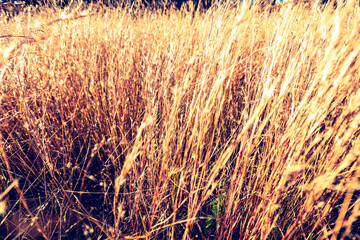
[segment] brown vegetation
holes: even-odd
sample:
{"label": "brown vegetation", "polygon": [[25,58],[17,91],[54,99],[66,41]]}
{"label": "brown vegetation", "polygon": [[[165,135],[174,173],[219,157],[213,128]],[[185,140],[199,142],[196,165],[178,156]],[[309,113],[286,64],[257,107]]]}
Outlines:
{"label": "brown vegetation", "polygon": [[[0,175],[0,194],[17,178],[20,188],[8,191],[7,212],[1,220],[1,226],[25,211],[28,219],[56,218],[56,224],[51,224],[51,231],[44,226],[43,220],[38,220],[37,225],[48,238],[82,236],[115,239],[201,239],[334,239],[356,234],[359,229],[359,191],[360,119],[359,48],[360,9],[354,0],[336,9],[288,3],[269,8],[224,5],[201,13],[193,9],[148,11],[134,8],[78,11],[46,9],[34,14],[21,13],[8,20],[0,19],[0,126],[1,140]],[[0,239],[10,234],[2,230]]]}
{"label": "brown vegetation", "polygon": [[3,2],[5,3],[0,3],[0,11],[6,14],[13,16],[15,14],[17,14],[22,11],[24,3],[17,4],[10,2]]}

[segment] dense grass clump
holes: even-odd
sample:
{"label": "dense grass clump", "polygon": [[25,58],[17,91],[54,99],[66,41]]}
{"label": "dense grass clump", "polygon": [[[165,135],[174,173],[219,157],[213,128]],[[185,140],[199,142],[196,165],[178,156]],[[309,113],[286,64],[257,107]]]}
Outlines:
{"label": "dense grass clump", "polygon": [[148,11],[142,8],[97,8],[93,6],[61,9],[43,9],[37,12],[27,9],[10,19],[0,15],[0,211],[0,240],[14,237],[56,239],[212,239],[340,239],[359,237],[360,131],[360,60],[358,56],[360,51],[360,10],[355,1],[348,1],[346,5],[337,8],[291,2],[270,7],[226,4],[199,12],[190,4],[179,11],[171,8]]}

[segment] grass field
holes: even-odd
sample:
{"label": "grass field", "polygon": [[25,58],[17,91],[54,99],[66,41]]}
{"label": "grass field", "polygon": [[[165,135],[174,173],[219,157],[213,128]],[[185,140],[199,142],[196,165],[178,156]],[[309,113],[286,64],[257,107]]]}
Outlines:
{"label": "grass field", "polygon": [[14,17],[0,16],[0,239],[154,239],[360,239],[360,159],[360,57],[360,9],[354,0],[336,9],[315,4],[289,2],[270,7],[225,4],[206,11],[197,11],[191,4],[179,11],[174,9],[147,10],[128,6],[123,9],[102,8],[93,6],[58,9],[44,8],[40,11],[25,9]]}

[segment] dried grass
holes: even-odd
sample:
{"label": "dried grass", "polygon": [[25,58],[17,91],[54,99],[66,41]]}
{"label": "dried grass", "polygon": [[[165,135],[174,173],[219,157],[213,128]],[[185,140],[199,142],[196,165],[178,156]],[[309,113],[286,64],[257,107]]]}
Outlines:
{"label": "dried grass", "polygon": [[[94,238],[125,239],[153,238],[162,239],[343,239],[360,231],[358,220],[360,204],[359,197],[360,114],[359,53],[359,8],[353,0],[343,6],[322,8],[315,4],[287,3],[272,7],[227,4],[207,11],[198,11],[191,5],[179,11],[172,9],[148,10],[131,6],[121,9],[100,8],[44,9],[39,12],[25,11],[10,19],[0,21],[0,78],[0,126],[2,146],[0,192],[4,192],[15,179],[19,179],[18,191],[7,190],[7,213],[2,220],[3,229],[9,229],[10,216],[25,216],[19,197],[26,202],[31,213],[47,238],[66,238],[81,235]],[[44,219],[57,219],[50,229],[43,225]],[[0,234],[5,239],[10,232]]]}

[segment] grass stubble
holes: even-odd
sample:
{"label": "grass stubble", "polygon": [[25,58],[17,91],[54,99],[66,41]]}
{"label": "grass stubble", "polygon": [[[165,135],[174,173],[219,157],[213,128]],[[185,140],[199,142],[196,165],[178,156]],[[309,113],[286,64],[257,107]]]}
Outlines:
{"label": "grass stubble", "polygon": [[173,9],[151,11],[134,7],[75,10],[45,9],[39,12],[24,11],[11,18],[0,18],[0,91],[1,175],[0,186],[1,240],[13,237],[44,238],[148,239],[343,239],[347,237],[358,237],[360,208],[359,193],[360,117],[359,50],[360,9],[353,0],[337,8],[291,3],[281,4],[272,9],[256,6],[226,4],[205,12],[197,11],[190,5],[180,11]]}

